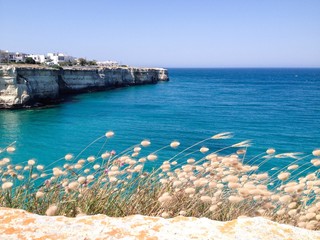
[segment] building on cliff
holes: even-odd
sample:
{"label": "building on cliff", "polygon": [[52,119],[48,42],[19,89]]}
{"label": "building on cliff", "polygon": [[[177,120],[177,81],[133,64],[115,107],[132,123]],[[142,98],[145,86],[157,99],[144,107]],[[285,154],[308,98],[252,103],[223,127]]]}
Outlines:
{"label": "building on cliff", "polygon": [[115,61],[107,60],[109,61],[98,61],[97,64],[99,66],[105,66],[114,67],[119,66],[119,63]]}
{"label": "building on cliff", "polygon": [[39,54],[31,54],[29,55],[28,56],[28,57],[33,59],[35,62],[40,63],[45,63],[51,60],[50,59],[48,56]]}
{"label": "building on cliff", "polygon": [[50,60],[51,60],[53,64],[59,64],[63,62],[74,62],[75,60],[75,58],[71,56],[61,53],[48,53],[47,55]]}
{"label": "building on cliff", "polygon": [[15,62],[19,63],[20,62],[25,62],[26,57],[27,59],[28,54],[24,53],[16,52],[12,52],[1,50],[0,51],[0,63],[4,63]]}
{"label": "building on cliff", "polygon": [[[79,59],[84,59],[86,63],[85,65],[97,65],[103,67],[118,67],[119,63],[115,61],[107,60],[109,61],[98,61],[100,62],[92,61],[87,61],[86,59],[82,58],[76,58],[72,56],[63,53],[55,52],[57,53],[37,54],[30,54],[15,52],[11,52],[4,50],[0,50],[0,63],[21,63],[25,62],[27,58],[31,58],[37,63],[49,65],[64,65],[61,63],[67,63],[70,65],[68,66],[75,65],[81,65],[79,61]],[[90,64],[90,62],[94,62],[94,64]]]}
{"label": "building on cliff", "polygon": [[75,61],[75,57],[70,56],[63,53],[48,53],[47,55],[41,54],[29,54],[17,52],[11,52],[3,50],[0,50],[0,63],[22,63],[26,61],[26,58],[32,58],[35,62],[40,63],[47,63],[58,64],[66,62],[73,62]]}

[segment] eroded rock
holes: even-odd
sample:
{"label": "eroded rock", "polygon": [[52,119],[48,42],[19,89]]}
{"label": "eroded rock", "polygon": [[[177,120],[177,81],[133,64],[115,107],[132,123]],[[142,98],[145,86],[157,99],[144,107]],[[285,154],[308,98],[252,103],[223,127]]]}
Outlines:
{"label": "eroded rock", "polygon": [[236,220],[225,222],[213,221],[206,218],[177,217],[170,219],[165,219],[158,217],[152,217],[137,215],[119,218],[108,217],[104,215],[83,216],[74,218],[69,218],[61,216],[51,217],[32,214],[25,211],[16,209],[0,208],[0,239],[6,240],[17,239],[28,239],[32,240],[49,239],[68,239],[72,240],[107,239],[168,239],[172,240],[177,239],[208,239],[223,240],[227,239],[248,240],[270,239],[275,240],[320,240],[320,231],[312,231],[282,224],[276,223],[261,217],[249,218],[239,218]]}

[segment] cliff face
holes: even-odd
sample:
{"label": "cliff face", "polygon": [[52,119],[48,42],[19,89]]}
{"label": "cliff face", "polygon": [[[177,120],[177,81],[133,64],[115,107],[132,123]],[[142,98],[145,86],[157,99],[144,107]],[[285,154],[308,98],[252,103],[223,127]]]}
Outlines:
{"label": "cliff face", "polygon": [[71,68],[55,69],[43,67],[3,65],[0,68],[0,108],[20,108],[59,101],[63,95],[71,93],[76,93],[101,90],[117,87],[146,84],[150,84],[168,80],[168,74],[166,69],[158,68],[140,68],[126,67],[110,68],[106,67],[102,68]]}

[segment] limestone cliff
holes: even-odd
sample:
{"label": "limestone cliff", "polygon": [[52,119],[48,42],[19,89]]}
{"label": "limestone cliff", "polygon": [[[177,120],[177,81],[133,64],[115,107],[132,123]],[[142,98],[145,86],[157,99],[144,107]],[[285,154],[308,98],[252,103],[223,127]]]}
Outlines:
{"label": "limestone cliff", "polygon": [[16,209],[0,208],[0,239],[54,239],[67,239],[72,240],[85,239],[89,240],[102,239],[168,239],[172,240],[177,239],[204,239],[227,240],[233,239],[242,240],[267,240],[271,239],[276,240],[320,240],[320,231],[313,231],[282,224],[276,223],[261,217],[251,218],[245,217],[227,222],[221,222],[215,221],[205,218],[177,217],[170,219],[137,215],[120,218],[110,217],[103,215],[83,216],[79,216],[75,218],[69,218],[61,216],[51,217],[32,214],[25,211]]}
{"label": "limestone cliff", "polygon": [[166,69],[158,68],[110,67],[74,67],[55,69],[49,67],[12,65],[0,65],[0,108],[20,108],[39,105],[42,105],[59,101],[65,94],[102,90],[118,87],[146,84],[150,84],[168,80],[168,74]]}

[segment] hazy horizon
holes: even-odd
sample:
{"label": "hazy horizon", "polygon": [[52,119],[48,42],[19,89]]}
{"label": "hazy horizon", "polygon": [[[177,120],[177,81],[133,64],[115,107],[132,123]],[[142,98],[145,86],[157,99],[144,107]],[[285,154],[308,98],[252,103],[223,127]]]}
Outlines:
{"label": "hazy horizon", "polygon": [[199,2],[181,0],[154,2],[143,0],[133,2],[129,1],[63,1],[45,2],[38,0],[30,2],[19,0],[0,0],[2,30],[3,36],[0,40],[0,49],[12,51],[43,54],[49,52],[62,52],[74,56],[101,61],[106,60],[114,60],[124,64],[139,66],[149,66],[173,68],[320,68],[320,13],[320,1],[312,0],[305,2],[294,0],[260,2],[252,0],[240,1],[212,1],[206,0]]}

